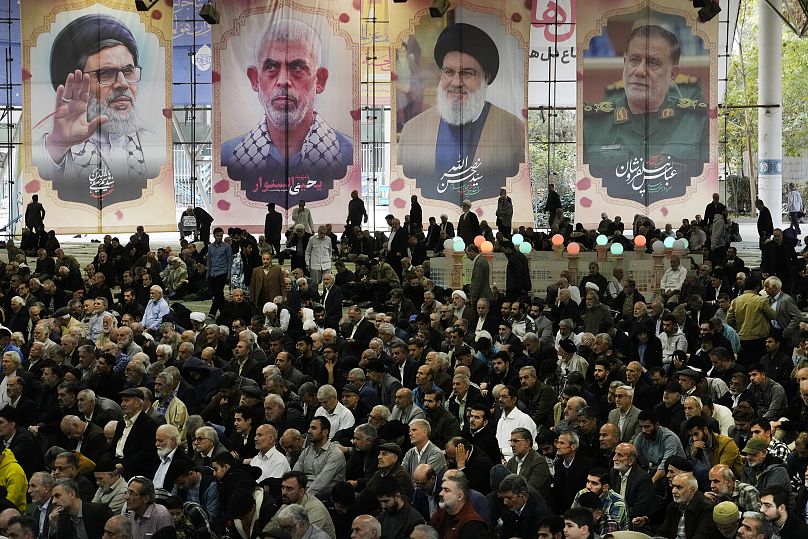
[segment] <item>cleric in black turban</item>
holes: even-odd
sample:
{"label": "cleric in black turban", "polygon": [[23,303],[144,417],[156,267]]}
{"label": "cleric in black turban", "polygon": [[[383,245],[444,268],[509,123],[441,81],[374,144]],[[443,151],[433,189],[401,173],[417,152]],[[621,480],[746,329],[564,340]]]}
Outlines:
{"label": "cleric in black turban", "polygon": [[57,36],[53,43],[50,64],[51,82],[55,90],[66,81],[68,75],[77,69],[83,70],[86,59],[91,55],[97,53],[103,48],[108,48],[114,41],[128,49],[134,60],[134,64],[138,66],[138,46],[132,33],[121,21],[107,15],[91,14],[75,19],[65,26]]}
{"label": "cleric in black turban", "polygon": [[[525,162],[525,124],[521,119],[487,100],[489,87],[496,79],[500,69],[500,46],[482,28],[466,23],[448,24],[438,37],[433,53],[441,76],[437,86],[435,106],[406,122],[402,130],[398,146],[400,163],[406,176],[415,180],[425,197],[454,203],[460,206],[463,200],[473,201],[494,198],[505,185],[506,178],[516,176],[520,163]],[[524,110],[523,81],[509,89],[504,82],[498,87],[497,96],[512,97],[511,110]]]}
{"label": "cleric in black turban", "polygon": [[103,208],[111,204],[138,199],[143,193],[147,179],[156,177],[165,158],[165,150],[158,144],[144,145],[144,140],[155,139],[154,134],[144,129],[139,108],[150,114],[163,109],[138,104],[138,93],[142,72],[139,48],[133,33],[123,22],[109,15],[92,14],[73,19],[59,31],[52,44],[50,58],[50,79],[56,94],[52,122],[44,135],[36,134],[33,150],[33,160],[42,179],[51,181],[61,200],[82,203]]}

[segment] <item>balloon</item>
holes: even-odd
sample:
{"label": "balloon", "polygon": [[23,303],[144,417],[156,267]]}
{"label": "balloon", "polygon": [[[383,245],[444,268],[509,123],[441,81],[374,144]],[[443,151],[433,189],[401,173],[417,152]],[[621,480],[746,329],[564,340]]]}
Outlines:
{"label": "balloon", "polygon": [[614,243],[611,245],[610,252],[614,255],[622,255],[624,251],[624,248],[622,244],[618,243]]}
{"label": "balloon", "polygon": [[449,238],[445,240],[444,244],[443,244],[445,249],[453,249],[454,241],[454,239],[453,238]]}
{"label": "balloon", "polygon": [[567,250],[568,254],[575,255],[579,254],[581,245],[575,242],[571,242],[571,243],[567,245]]}
{"label": "balloon", "polygon": [[683,250],[685,249],[685,245],[683,241],[684,240],[678,239],[673,242],[672,247],[674,249],[679,250]]}
{"label": "balloon", "polygon": [[527,254],[531,252],[532,248],[531,244],[528,242],[524,242],[519,245],[519,251],[524,254]]}
{"label": "balloon", "polygon": [[485,240],[484,236],[480,235],[479,235],[474,238],[474,245],[478,247],[478,249]]}
{"label": "balloon", "polygon": [[552,240],[552,245],[556,246],[560,246],[563,245],[564,241],[564,237],[560,234],[554,234],[552,237],[551,242]]}
{"label": "balloon", "polygon": [[596,244],[599,246],[604,246],[608,243],[608,239],[604,234],[603,236],[602,234],[597,236],[596,240]]}
{"label": "balloon", "polygon": [[522,244],[524,241],[524,237],[520,234],[517,233],[512,236],[512,242],[514,246],[518,246]]}
{"label": "balloon", "polygon": [[642,248],[646,246],[647,242],[647,238],[643,235],[639,235],[634,238],[634,245],[637,247]]}
{"label": "balloon", "polygon": [[673,243],[674,245],[675,240],[674,238],[669,236],[665,238],[664,243],[664,248],[669,249],[673,248]]}
{"label": "balloon", "polygon": [[489,254],[493,252],[493,246],[492,242],[485,240],[487,241],[483,241],[480,247],[481,252],[485,254]]}
{"label": "balloon", "polygon": [[682,241],[683,243],[683,250],[687,250],[689,247],[689,243],[687,239],[683,238],[679,241]]}
{"label": "balloon", "polygon": [[656,240],[652,245],[653,252],[657,254],[660,254],[664,252],[665,248],[665,247],[664,243],[660,240]]}
{"label": "balloon", "polygon": [[462,238],[458,237],[457,236],[454,240],[453,245],[453,250],[456,252],[461,252],[465,250],[465,244]]}

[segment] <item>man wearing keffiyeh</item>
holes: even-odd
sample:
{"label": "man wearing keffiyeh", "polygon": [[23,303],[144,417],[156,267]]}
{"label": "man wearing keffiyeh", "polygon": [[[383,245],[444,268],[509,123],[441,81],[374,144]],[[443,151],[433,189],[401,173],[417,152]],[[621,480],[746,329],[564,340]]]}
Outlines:
{"label": "man wearing keffiyeh", "polygon": [[247,76],[266,114],[252,131],[223,143],[221,153],[222,166],[226,166],[230,179],[240,182],[249,199],[275,203],[284,207],[292,207],[301,197],[310,202],[325,199],[334,180],[344,177],[349,164],[353,163],[353,145],[350,138],[330,126],[314,108],[316,96],[325,90],[329,74],[328,69],[321,65],[322,47],[320,38],[312,27],[299,20],[286,19],[272,22],[259,37],[255,46],[255,63],[247,68]]}

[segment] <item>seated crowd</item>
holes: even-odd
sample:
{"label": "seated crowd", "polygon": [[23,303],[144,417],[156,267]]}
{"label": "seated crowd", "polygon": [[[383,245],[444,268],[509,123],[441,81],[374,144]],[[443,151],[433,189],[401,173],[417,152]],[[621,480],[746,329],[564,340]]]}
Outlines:
{"label": "seated crowd", "polygon": [[[35,269],[13,245],[0,284],[2,300],[0,407],[0,534],[8,537],[111,538],[450,539],[589,539],[632,531],[671,539],[808,538],[808,324],[791,293],[798,284],[776,268],[749,269],[726,240],[710,236],[703,265],[688,269],[674,254],[657,290],[645,296],[618,268],[606,277],[594,261],[580,280],[565,271],[548,290],[533,290],[525,256],[510,242],[510,227],[490,239],[508,258],[507,281],[501,291],[478,279],[488,263],[471,241],[465,243],[475,271],[466,289],[451,290],[430,282],[428,259],[415,256],[442,247],[429,244],[419,222],[406,219],[406,258],[389,252],[402,225],[391,215],[391,238],[357,255],[335,241],[333,256],[314,263],[306,242],[330,242],[328,229],[288,240],[305,248],[288,250],[292,271],[273,263],[273,248],[242,230],[214,230],[214,243],[152,250],[142,227],[124,248],[116,238],[107,238],[83,274],[75,258],[61,250],[36,252]],[[209,312],[192,312],[178,299],[193,294],[215,298]],[[598,231],[619,242],[623,225],[617,218]],[[666,235],[646,219],[636,219],[649,240]],[[522,230],[540,250],[551,235]],[[229,299],[216,301],[224,282],[230,283]],[[710,224],[689,222],[683,236]],[[222,252],[233,260],[217,273]],[[349,271],[343,259],[356,260],[356,272]]]}

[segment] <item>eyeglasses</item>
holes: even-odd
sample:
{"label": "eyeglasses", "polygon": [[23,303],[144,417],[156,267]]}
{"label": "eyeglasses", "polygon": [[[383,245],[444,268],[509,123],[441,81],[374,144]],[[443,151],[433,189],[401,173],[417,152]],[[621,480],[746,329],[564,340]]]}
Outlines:
{"label": "eyeglasses", "polygon": [[135,83],[140,81],[141,79],[142,70],[140,66],[126,66],[122,68],[105,68],[87,72],[87,74],[96,78],[101,86],[112,86],[118,79],[118,74],[122,73],[126,81],[130,83]]}
{"label": "eyeglasses", "polygon": [[441,74],[444,79],[448,80],[452,80],[459,75],[461,82],[466,80],[470,81],[474,80],[479,77],[479,72],[473,69],[463,69],[458,71],[445,67],[441,69]]}
{"label": "eyeglasses", "polygon": [[527,440],[521,439],[511,439],[508,441],[512,444],[521,443],[519,442],[524,442]]}
{"label": "eyeglasses", "polygon": [[128,489],[124,492],[129,496],[142,496],[142,494],[141,492],[129,489]]}
{"label": "eyeglasses", "polygon": [[208,438],[199,436],[196,436],[194,439],[194,441],[198,441],[196,442],[208,440]]}

